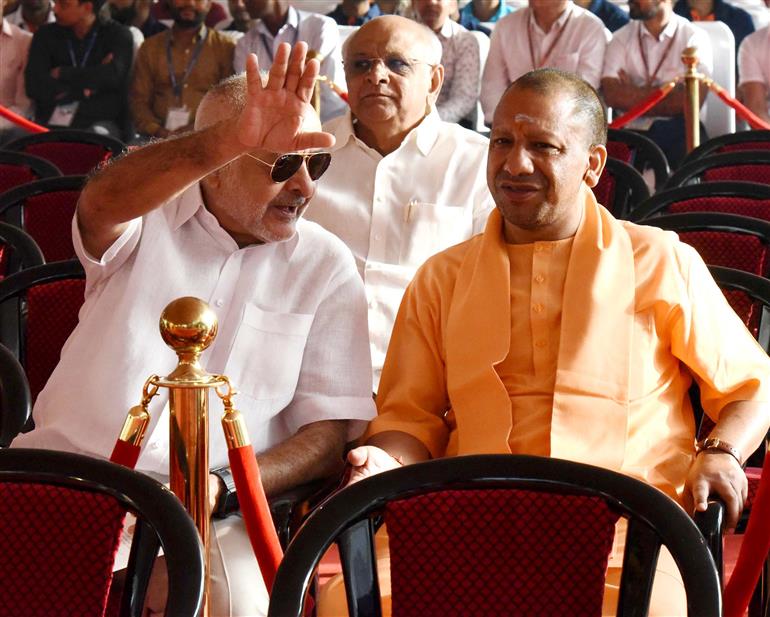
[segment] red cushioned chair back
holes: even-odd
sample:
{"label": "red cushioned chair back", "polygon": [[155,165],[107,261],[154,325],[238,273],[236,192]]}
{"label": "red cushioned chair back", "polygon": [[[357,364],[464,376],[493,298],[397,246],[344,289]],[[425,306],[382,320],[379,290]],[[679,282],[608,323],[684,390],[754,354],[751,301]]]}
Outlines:
{"label": "red cushioned chair back", "polygon": [[592,188],[592,190],[596,198],[597,202],[612,212],[615,198],[616,182],[614,176],[605,169],[600,178],[596,186]]}
{"label": "red cushioned chair back", "polygon": [[757,150],[765,150],[770,149],[770,141],[753,141],[747,142],[727,144],[717,149],[714,153],[725,153],[734,151]]}
{"label": "red cushioned chair back", "polygon": [[633,164],[634,152],[629,145],[623,142],[612,141],[608,141],[606,145],[608,156],[622,161],[629,164]]}
{"label": "red cushioned chair back", "polygon": [[425,494],[388,503],[385,515],[390,547],[393,617],[424,617],[428,615],[461,615],[465,617],[499,615],[537,615],[541,617],[576,615],[583,617],[600,616],[608,557],[614,540],[614,526],[619,517],[599,498],[510,489],[488,490],[450,490]]}
{"label": "red cushioned chair back", "polygon": [[114,498],[108,495],[43,484],[5,482],[0,485],[0,536],[3,540],[4,550],[0,552],[0,617],[32,617],[77,616],[101,617],[104,613],[112,576],[112,568],[120,537],[125,510]]}
{"label": "red cushioned chair back", "polygon": [[0,163],[0,194],[10,189],[28,183],[39,178],[30,168],[25,165],[16,165],[4,163]]}
{"label": "red cushioned chair back", "polygon": [[770,200],[760,200],[745,198],[716,196],[714,197],[700,197],[674,202],[668,208],[669,213],[698,212],[719,212],[735,214],[757,218],[770,221]]}
{"label": "red cushioned chair back", "polygon": [[25,152],[45,159],[51,162],[59,168],[63,175],[86,175],[104,161],[110,158],[111,152],[101,145],[75,142],[45,142],[43,143],[30,144],[23,148]]}
{"label": "red cushioned chair back", "polygon": [[770,165],[764,164],[750,164],[748,165],[733,165],[709,169],[703,172],[703,178],[706,182],[729,181],[744,181],[755,182],[765,184],[770,184]]}
{"label": "red cushioned chair back", "polygon": [[85,279],[65,279],[31,287],[26,294],[27,311],[24,362],[33,402],[47,381],[59,360],[61,349],[78,322],[78,313],[84,299]]}
{"label": "red cushioned chair back", "polygon": [[706,263],[711,265],[728,267],[745,271],[761,276],[768,276],[770,268],[768,261],[768,247],[759,237],[748,234],[717,231],[692,231],[688,232],[679,232],[680,239],[695,248]]}
{"label": "red cushioned chair back", "polygon": [[33,196],[26,199],[23,205],[23,227],[33,237],[40,247],[47,262],[66,260],[75,257],[74,247],[72,241],[72,221],[80,191],[64,190],[66,191],[53,191]]}

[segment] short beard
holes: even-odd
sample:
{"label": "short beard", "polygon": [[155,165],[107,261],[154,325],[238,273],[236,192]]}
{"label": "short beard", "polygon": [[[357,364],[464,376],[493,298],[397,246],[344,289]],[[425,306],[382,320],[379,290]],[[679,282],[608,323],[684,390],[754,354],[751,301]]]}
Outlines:
{"label": "short beard", "polygon": [[634,20],[646,21],[651,19],[655,17],[659,14],[660,10],[660,5],[651,8],[645,12],[639,10],[638,6],[630,3],[629,8],[629,17]]}
{"label": "short beard", "polygon": [[173,20],[175,24],[181,28],[186,29],[191,29],[200,27],[204,22],[206,18],[206,14],[200,12],[196,12],[196,19],[183,19],[178,12],[172,11]]}

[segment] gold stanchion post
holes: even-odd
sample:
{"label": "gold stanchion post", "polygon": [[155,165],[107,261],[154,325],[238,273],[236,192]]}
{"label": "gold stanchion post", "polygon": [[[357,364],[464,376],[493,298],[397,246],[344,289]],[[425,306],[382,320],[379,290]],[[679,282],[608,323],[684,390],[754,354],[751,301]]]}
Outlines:
{"label": "gold stanchion post", "polygon": [[686,136],[686,149],[688,153],[700,145],[700,120],[699,116],[700,110],[700,101],[699,90],[700,76],[697,72],[696,68],[698,63],[697,48],[693,47],[688,47],[683,52],[681,58],[686,67],[684,79],[685,85],[685,97],[684,112]]}

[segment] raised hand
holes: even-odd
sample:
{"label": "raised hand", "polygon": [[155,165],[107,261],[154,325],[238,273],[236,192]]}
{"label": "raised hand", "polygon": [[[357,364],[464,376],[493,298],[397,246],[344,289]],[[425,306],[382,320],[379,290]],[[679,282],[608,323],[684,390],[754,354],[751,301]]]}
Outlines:
{"label": "raised hand", "polygon": [[334,144],[334,136],[318,131],[302,132],[306,122],[312,129],[318,124],[317,117],[310,103],[315,81],[320,69],[317,59],[306,62],[307,44],[299,41],[292,50],[288,43],[282,43],[278,49],[266,83],[263,85],[256,54],[249,54],[246,64],[247,88],[247,103],[238,121],[238,137],[245,146],[278,153],[318,148],[328,148]]}

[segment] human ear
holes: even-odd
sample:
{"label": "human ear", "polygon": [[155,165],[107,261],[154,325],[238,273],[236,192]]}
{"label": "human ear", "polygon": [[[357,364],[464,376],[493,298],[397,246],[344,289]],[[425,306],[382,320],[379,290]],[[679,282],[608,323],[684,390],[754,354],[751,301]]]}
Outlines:
{"label": "human ear", "polygon": [[444,77],[444,67],[440,64],[439,64],[432,68],[430,88],[428,96],[428,103],[434,103],[437,99],[443,83]]}
{"label": "human ear", "polygon": [[601,145],[594,145],[590,147],[587,168],[584,174],[583,179],[589,187],[595,187],[598,183],[600,177],[604,168],[607,158],[607,151],[605,146]]}

